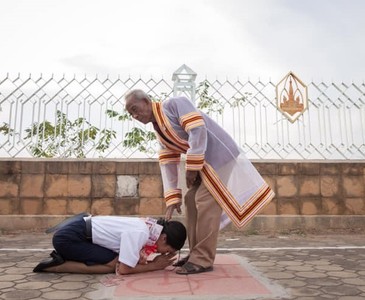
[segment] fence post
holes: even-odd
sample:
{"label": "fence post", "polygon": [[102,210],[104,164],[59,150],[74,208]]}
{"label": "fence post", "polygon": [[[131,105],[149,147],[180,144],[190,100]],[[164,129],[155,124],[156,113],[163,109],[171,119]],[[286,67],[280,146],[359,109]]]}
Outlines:
{"label": "fence post", "polygon": [[174,97],[178,96],[182,94],[187,96],[194,104],[195,102],[195,94],[196,86],[195,81],[197,74],[190,68],[186,65],[184,64],[178,68],[173,74],[172,79],[174,83],[173,90],[173,95]]}

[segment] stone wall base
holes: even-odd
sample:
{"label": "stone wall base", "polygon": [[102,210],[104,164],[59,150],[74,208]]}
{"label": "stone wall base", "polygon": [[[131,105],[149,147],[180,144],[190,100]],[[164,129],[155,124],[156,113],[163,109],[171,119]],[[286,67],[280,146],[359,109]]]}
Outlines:
{"label": "stone wall base", "polygon": [[[267,215],[258,215],[246,226],[242,229],[238,229],[232,224],[227,226],[223,231],[232,231],[241,232],[244,234],[257,234],[274,233],[279,234],[302,233],[340,232],[344,231],[357,232],[364,232],[365,228],[365,216],[361,215],[329,215],[309,216],[285,215],[287,216]],[[3,215],[0,219],[0,233],[11,233],[23,231],[31,232],[38,231],[43,231],[48,228],[57,224],[67,217],[63,215]],[[174,219],[184,222],[184,216],[176,216]],[[157,218],[161,216],[153,216]]]}

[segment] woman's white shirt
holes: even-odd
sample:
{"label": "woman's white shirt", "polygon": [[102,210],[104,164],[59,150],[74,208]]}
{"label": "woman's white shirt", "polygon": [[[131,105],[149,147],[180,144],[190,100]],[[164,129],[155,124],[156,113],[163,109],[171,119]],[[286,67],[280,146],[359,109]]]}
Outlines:
{"label": "woman's white shirt", "polygon": [[119,253],[119,261],[131,267],[135,267],[138,263],[140,250],[144,247],[148,240],[149,236],[149,230],[143,219],[129,217],[107,216],[96,216],[92,218],[92,239],[93,243],[114,251]]}

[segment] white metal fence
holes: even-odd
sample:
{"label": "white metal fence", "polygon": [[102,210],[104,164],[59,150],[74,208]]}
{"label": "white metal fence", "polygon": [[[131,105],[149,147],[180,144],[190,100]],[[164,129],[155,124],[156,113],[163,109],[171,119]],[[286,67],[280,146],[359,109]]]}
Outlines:
{"label": "white metal fence", "polygon": [[[130,144],[126,147],[126,135],[136,128],[142,129],[141,133],[152,129],[137,122],[123,119],[124,103],[124,94],[130,89],[141,88],[153,97],[161,99],[172,96],[174,89],[174,82],[165,79],[120,77],[84,76],[7,75],[0,76],[0,157],[30,157],[36,153],[34,149],[52,149],[48,156],[59,157],[69,157],[82,156],[90,158],[100,157],[109,158],[156,157],[157,144],[154,140],[143,143],[139,149]],[[196,104],[198,105],[205,94],[210,100],[209,114],[230,133],[251,159],[365,159],[365,83],[313,82],[307,83],[309,99],[308,110],[294,123],[290,123],[276,107],[275,83],[270,81],[252,80],[211,80],[207,78],[204,83],[196,92]],[[180,85],[179,92],[184,93]],[[43,156],[40,150],[37,156]]]}

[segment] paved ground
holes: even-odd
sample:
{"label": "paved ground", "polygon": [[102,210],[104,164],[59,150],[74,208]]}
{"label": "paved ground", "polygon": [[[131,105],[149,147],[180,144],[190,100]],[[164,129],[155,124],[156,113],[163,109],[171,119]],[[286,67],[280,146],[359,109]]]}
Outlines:
{"label": "paved ground", "polygon": [[296,234],[271,236],[263,235],[246,235],[236,232],[222,232],[219,242],[219,253],[214,272],[199,275],[179,276],[171,270],[136,275],[123,278],[107,275],[38,274],[32,273],[32,269],[39,261],[47,257],[51,248],[51,236],[39,233],[4,235],[0,237],[0,299],[155,299],[211,299],[319,299],[365,299],[365,234],[352,234],[300,235]]}

